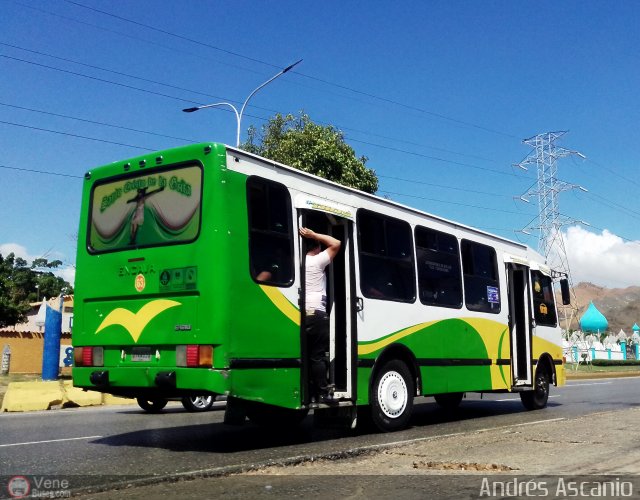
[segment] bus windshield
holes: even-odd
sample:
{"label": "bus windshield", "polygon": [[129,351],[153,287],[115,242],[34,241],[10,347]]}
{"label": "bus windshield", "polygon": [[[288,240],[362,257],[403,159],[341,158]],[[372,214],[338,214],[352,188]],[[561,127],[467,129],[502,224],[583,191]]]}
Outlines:
{"label": "bus windshield", "polygon": [[200,227],[200,211],[202,188],[202,167],[194,163],[168,169],[139,172],[134,175],[97,182],[92,189],[89,220],[88,248],[91,253],[98,253],[168,244],[190,242],[197,238]]}

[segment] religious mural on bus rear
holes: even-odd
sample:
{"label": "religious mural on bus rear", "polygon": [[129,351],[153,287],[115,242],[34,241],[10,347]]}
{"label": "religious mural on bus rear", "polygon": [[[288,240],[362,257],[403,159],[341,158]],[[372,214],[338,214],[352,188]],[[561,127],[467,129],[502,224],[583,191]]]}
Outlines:
{"label": "religious mural on bus rear", "polygon": [[96,185],[93,190],[91,207],[89,235],[89,248],[91,252],[99,252],[119,250],[128,248],[154,246],[171,243],[192,241],[197,237],[200,225],[200,209],[202,185],[202,171],[200,166],[192,165],[170,170],[145,172],[135,176]]}

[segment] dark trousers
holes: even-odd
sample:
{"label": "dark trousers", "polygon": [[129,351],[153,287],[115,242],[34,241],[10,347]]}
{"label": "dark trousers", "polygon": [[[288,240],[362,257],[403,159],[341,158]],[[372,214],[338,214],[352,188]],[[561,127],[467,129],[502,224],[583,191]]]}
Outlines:
{"label": "dark trousers", "polygon": [[305,328],[310,364],[310,374],[309,372],[311,396],[316,397],[327,391],[328,381],[327,375],[328,369],[328,359],[330,328],[329,317],[325,314],[317,313],[312,316],[306,316]]}

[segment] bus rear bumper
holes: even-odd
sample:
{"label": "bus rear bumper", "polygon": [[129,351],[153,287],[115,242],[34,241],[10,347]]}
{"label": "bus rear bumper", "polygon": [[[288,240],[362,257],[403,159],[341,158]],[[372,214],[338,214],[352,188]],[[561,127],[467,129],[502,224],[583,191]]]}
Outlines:
{"label": "bus rear bumper", "polygon": [[176,397],[207,393],[220,394],[228,394],[228,377],[225,370],[219,370],[202,368],[132,367],[73,367],[73,382],[75,387],[107,393],[119,396],[130,397],[148,396],[153,395],[157,397]]}

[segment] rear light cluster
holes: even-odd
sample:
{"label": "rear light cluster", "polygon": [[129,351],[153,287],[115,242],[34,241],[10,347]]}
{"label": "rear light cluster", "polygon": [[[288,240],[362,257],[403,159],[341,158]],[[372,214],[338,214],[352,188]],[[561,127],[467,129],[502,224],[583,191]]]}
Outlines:
{"label": "rear light cluster", "polygon": [[77,367],[90,367],[94,366],[99,367],[104,366],[104,349],[100,346],[87,346],[83,347],[74,347],[74,365]]}
{"label": "rear light cluster", "polygon": [[205,368],[211,368],[213,363],[213,346],[209,345],[178,345],[176,348],[176,366],[182,367]]}

